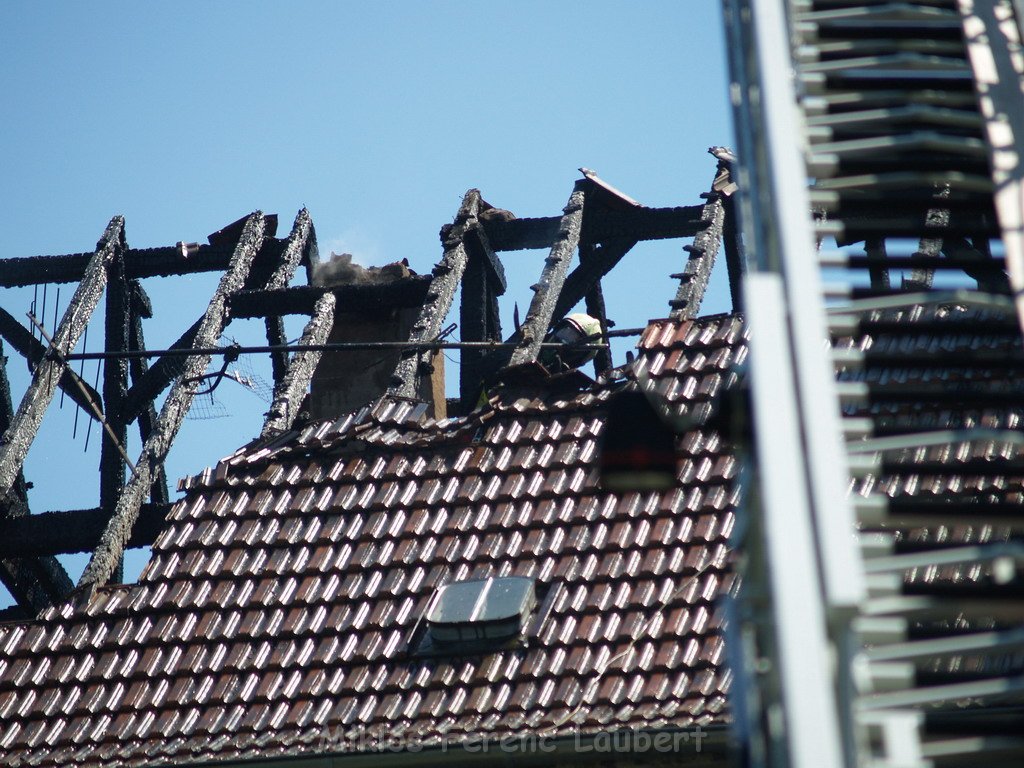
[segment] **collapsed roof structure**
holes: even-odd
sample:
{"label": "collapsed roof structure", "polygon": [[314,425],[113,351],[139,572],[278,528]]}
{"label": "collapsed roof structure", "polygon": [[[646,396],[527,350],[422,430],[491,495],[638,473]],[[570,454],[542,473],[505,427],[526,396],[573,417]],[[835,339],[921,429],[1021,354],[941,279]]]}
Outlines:
{"label": "collapsed roof structure", "polygon": [[[1024,287],[1019,126],[1024,124],[1019,5],[1011,0],[726,0],[739,152],[715,148],[719,172],[701,207],[647,210],[585,170],[560,217],[518,220],[489,207],[473,189],[442,236],[443,256],[432,275],[346,289],[244,283],[261,216],[234,227],[229,276],[211,305],[264,316],[298,310],[312,315],[302,345],[278,353],[276,402],[259,438],[181,486],[185,494],[156,525],[152,559],[136,585],[109,583],[125,534],[105,533],[77,591],[51,591],[41,614],[0,627],[0,752],[10,765],[337,764],[380,761],[379,749],[395,748],[394,762],[492,761],[481,745],[514,740],[502,758],[536,763],[616,761],[596,749],[603,733],[681,737],[665,760],[721,765],[727,724],[737,765],[822,766],[1019,765],[1024,749],[1020,512],[1024,498],[1021,311]],[[599,281],[638,239],[693,237],[670,314],[643,330],[636,360],[619,367],[598,349],[594,379],[540,363],[552,327],[582,299],[609,337]],[[393,373],[372,403],[326,418],[299,414],[319,356],[361,342],[327,340],[335,308],[404,302],[415,315],[395,347]],[[656,436],[631,446],[607,445],[616,411],[631,393],[653,411],[678,460],[666,486],[610,488],[601,478],[607,453],[651,461]],[[526,321],[503,342],[495,304],[504,287],[500,250],[549,248]],[[460,287],[463,338],[460,398],[430,402],[445,317]],[[28,414],[64,379],[72,330],[58,327],[49,351],[23,344],[40,363]],[[736,314],[697,316],[722,235]],[[125,249],[116,221],[93,257],[76,257],[85,304],[94,304],[100,265]],[[141,509],[136,472],[99,517],[120,531]],[[17,452],[32,435],[31,417],[13,418],[2,457],[17,502]],[[197,371],[177,380],[183,398],[208,363],[194,336],[182,342]],[[275,247],[311,261],[315,248],[291,239]],[[134,465],[156,474],[160,442]],[[9,502],[11,534],[32,519]],[[172,413],[149,434],[171,434]]]}
{"label": "collapsed roof structure", "polygon": [[[610,396],[637,385],[608,355],[601,280],[638,240],[691,237],[669,319],[645,329],[637,370],[677,413],[705,416],[745,346],[739,317],[690,320],[697,314],[727,223],[728,166],[720,161],[714,186],[700,206],[646,209],[585,170],[561,216],[532,220],[492,214],[476,189],[467,193],[453,224],[442,229],[443,256],[431,275],[360,285],[287,287],[286,275],[317,257],[312,225],[303,211],[287,240],[260,238],[266,219],[257,213],[226,230],[235,241],[215,256],[216,243],[143,253],[127,250],[116,220],[92,257],[49,257],[28,268],[23,281],[83,261],[87,279],[120,271],[130,296],[154,255],[171,261],[160,270],[228,267],[208,314],[216,334],[230,316],[265,315],[277,373],[274,401],[259,438],[208,471],[182,482],[183,498],[169,507],[138,499],[163,490],[139,469],[158,466],[185,405],[176,405],[149,423],[150,442],[124,487],[77,589],[48,595],[53,604],[1,629],[0,748],[11,765],[142,765],[201,760],[242,760],[350,751],[354,732],[367,750],[399,730],[426,748],[451,740],[532,732],[563,741],[618,726],[678,730],[701,725],[706,754],[723,754],[722,716],[728,683],[716,597],[731,588],[726,541],[733,525],[735,461],[715,431],[694,421],[682,449],[687,458],[671,490],[612,494],[599,487],[597,448]],[[330,340],[342,307],[364,315],[383,305],[399,310],[408,302],[415,316],[404,342],[392,345],[395,366],[386,388],[363,408],[317,420],[299,406],[322,357],[359,347],[361,343]],[[451,583],[488,584],[515,576],[529,591],[498,644],[449,644],[428,629],[439,590]],[[539,362],[549,330],[581,300],[600,322],[594,380],[575,370],[551,373]],[[522,324],[503,341],[495,305],[505,283],[499,251],[538,247],[550,249]],[[183,359],[167,402],[186,402],[215,351],[200,322],[129,386],[111,389],[134,403],[158,388],[145,383],[175,355]],[[461,287],[462,367],[460,397],[429,404],[438,336]],[[21,515],[4,522],[11,537],[59,552],[89,540],[82,532],[44,536],[25,524],[48,515]],[[153,555],[137,584],[118,585],[110,578],[125,541],[143,543],[149,530]],[[54,367],[43,396],[63,384],[73,343],[64,322],[44,360]],[[294,310],[312,314],[300,344],[283,350],[278,316]],[[476,613],[454,610],[466,630],[490,637]],[[725,246],[733,270],[739,270],[737,243],[729,235]],[[138,326],[138,306],[126,302],[125,323]],[[266,260],[260,276],[245,276],[260,253]],[[130,410],[103,402],[105,418]],[[137,332],[123,349],[143,351]],[[49,513],[72,520],[86,513]]]}

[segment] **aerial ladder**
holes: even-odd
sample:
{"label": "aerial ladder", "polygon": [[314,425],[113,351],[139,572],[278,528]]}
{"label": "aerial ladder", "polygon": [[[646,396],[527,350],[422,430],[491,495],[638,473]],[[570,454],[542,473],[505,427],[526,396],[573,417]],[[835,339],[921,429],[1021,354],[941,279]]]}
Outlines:
{"label": "aerial ladder", "polygon": [[744,587],[732,607],[735,721],[742,764],[784,767],[1024,765],[1024,352],[1020,341],[1024,312],[1024,108],[1021,0],[724,0],[737,140],[734,167],[746,263],[743,300],[752,338],[747,375],[750,469],[738,550]]}

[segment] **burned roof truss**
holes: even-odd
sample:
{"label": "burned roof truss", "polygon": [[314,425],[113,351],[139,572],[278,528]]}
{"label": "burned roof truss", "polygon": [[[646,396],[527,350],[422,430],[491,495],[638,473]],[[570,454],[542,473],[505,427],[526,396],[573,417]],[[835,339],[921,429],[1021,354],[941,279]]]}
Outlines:
{"label": "burned roof truss", "polygon": [[[0,288],[78,282],[63,319],[49,335],[44,318],[34,318],[35,329],[0,308],[0,337],[34,368],[30,385],[15,412],[4,367],[0,369],[0,482],[5,495],[0,515],[0,578],[17,601],[11,616],[26,616],[65,599],[76,589],[54,555],[91,550],[92,556],[77,586],[80,593],[122,578],[120,564],[125,548],[152,544],[171,504],[163,464],[196,394],[205,386],[205,373],[222,332],[232,318],[263,318],[274,379],[273,399],[259,436],[268,439],[291,430],[322,352],[347,346],[327,342],[336,312],[358,313],[383,307],[420,309],[391,379],[390,395],[413,399],[446,330],[442,327],[458,294],[461,341],[454,344],[461,352],[460,397],[449,405],[465,413],[475,407],[482,390],[505,370],[534,366],[547,334],[580,300],[608,333],[601,280],[638,241],[671,238],[694,238],[672,307],[673,315],[692,317],[699,307],[727,217],[725,195],[713,187],[703,205],[671,208],[644,208],[585,169],[560,217],[520,219],[485,202],[477,189],[466,193],[453,223],[441,229],[442,257],[429,276],[411,275],[386,284],[290,285],[299,265],[306,264],[310,278],[319,256],[310,214],[300,211],[287,238],[276,238],[276,218],[256,212],[211,235],[207,243],[138,250],[127,246],[123,218],[112,219],[93,253],[0,260]],[[59,390],[102,426],[98,508],[30,513],[23,464],[47,405]],[[223,274],[205,312],[165,351],[148,351],[141,322],[155,313],[140,280],[222,270]],[[508,286],[499,253],[527,249],[549,249],[523,324],[503,337],[497,302]],[[72,362],[89,356],[74,349],[105,292],[104,352],[91,354],[106,361],[100,392],[75,372]],[[287,344],[282,317],[294,313],[311,317],[297,344]],[[143,447],[137,458],[126,452],[130,425],[136,424]],[[598,373],[613,365],[606,344],[594,362]],[[738,269],[730,262],[731,279],[738,280]],[[738,253],[734,242],[726,244],[727,253]],[[158,413],[157,399],[170,388]],[[729,174],[720,162],[717,179]]]}

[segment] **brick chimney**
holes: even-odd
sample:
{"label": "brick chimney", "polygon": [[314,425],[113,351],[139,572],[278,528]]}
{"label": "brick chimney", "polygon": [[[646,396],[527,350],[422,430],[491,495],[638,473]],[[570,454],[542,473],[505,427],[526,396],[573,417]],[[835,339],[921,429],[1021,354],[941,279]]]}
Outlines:
{"label": "brick chimney", "polygon": [[[400,356],[400,349],[391,349],[325,352],[312,378],[310,398],[310,415],[316,419],[333,418],[362,407],[385,393]],[[421,309],[415,307],[396,308],[384,306],[371,310],[347,313],[340,304],[334,316],[334,324],[328,343],[361,342],[399,342],[408,340]],[[405,262],[397,262],[380,267],[366,267],[353,263],[349,254],[332,255],[331,260],[320,264],[314,274],[314,284],[327,287],[356,284],[385,283],[408,277],[413,274]],[[439,351],[432,355],[433,374],[421,380],[418,397],[428,404],[428,415],[438,418],[445,418],[444,355]]]}

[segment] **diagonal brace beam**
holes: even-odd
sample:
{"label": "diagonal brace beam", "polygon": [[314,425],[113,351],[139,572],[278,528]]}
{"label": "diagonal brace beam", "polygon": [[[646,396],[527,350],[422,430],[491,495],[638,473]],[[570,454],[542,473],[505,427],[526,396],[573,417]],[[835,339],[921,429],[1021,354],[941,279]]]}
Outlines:
{"label": "diagonal brace beam", "polygon": [[[133,379],[133,383],[125,398],[124,415],[126,422],[130,423],[152,404],[162,391],[168,387],[175,378],[181,374],[186,359],[179,355],[166,354],[157,359],[155,363],[142,373],[138,379]],[[201,317],[191,325],[171,346],[171,350],[187,349],[196,346],[195,339],[203,321]]]}
{"label": "diagonal brace beam", "polygon": [[[40,425],[43,415],[53,396],[65,367],[61,359],[49,355],[37,367],[9,428],[0,441],[0,497],[6,494],[12,487]],[[116,249],[124,247],[124,219],[118,215],[112,219],[98,245],[54,335],[50,349],[61,355],[69,353],[75,346],[104,290],[106,282],[106,265],[113,257]]]}
{"label": "diagonal brace beam", "polygon": [[[20,323],[4,309],[0,307],[0,336],[4,339],[33,366],[38,365],[43,359],[46,353],[46,347],[39,341]],[[60,389],[87,413],[92,418],[96,418],[92,405],[102,413],[103,409],[99,393],[90,385],[79,377],[69,366],[64,371],[57,382]],[[88,395],[88,399],[82,392],[82,387]],[[89,400],[93,401],[91,406]]]}
{"label": "diagonal brace beam", "polygon": [[581,262],[566,278],[552,315],[551,322],[558,322],[582,299],[599,286],[602,278],[611,271],[628,252],[636,245],[637,240],[624,240],[608,241],[599,247],[587,246],[588,255],[586,259],[581,258]]}
{"label": "diagonal brace beam", "polygon": [[[161,465],[191,405],[195,392],[200,385],[197,380],[205,371],[210,361],[210,355],[197,354],[188,357],[184,369],[165,400],[153,432],[144,445],[132,476],[126,485],[114,512],[78,584],[79,589],[105,585],[114,571],[132,534],[144,498],[149,492],[155,468]],[[226,273],[222,277],[199,326],[194,342],[194,348],[205,348],[216,345],[227,319],[227,298],[242,287],[256,254],[263,242],[266,224],[262,213],[256,212],[248,218]]]}

